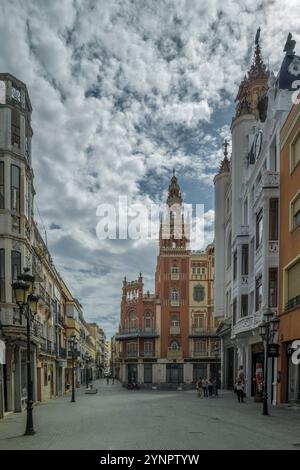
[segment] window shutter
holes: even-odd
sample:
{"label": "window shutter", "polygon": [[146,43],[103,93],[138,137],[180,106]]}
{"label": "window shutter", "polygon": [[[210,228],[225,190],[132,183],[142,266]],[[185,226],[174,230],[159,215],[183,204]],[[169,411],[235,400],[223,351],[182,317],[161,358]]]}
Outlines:
{"label": "window shutter", "polygon": [[300,212],[300,195],[293,203],[293,215],[295,215],[299,210]]}
{"label": "window shutter", "polygon": [[294,298],[299,295],[300,295],[300,261],[297,262],[297,263],[288,270],[288,300],[290,300]]}
{"label": "window shutter", "polygon": [[299,163],[300,159],[300,137],[299,135],[296,141],[293,146],[293,169]]}

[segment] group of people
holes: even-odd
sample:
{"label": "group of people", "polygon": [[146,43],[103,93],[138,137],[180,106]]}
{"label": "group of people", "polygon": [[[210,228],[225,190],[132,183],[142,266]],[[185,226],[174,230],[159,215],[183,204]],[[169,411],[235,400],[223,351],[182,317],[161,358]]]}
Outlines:
{"label": "group of people", "polygon": [[201,397],[203,396],[207,398],[212,397],[218,397],[218,383],[216,378],[212,380],[210,379],[203,378],[203,379],[200,377],[197,382],[197,383],[196,387],[198,396]]}

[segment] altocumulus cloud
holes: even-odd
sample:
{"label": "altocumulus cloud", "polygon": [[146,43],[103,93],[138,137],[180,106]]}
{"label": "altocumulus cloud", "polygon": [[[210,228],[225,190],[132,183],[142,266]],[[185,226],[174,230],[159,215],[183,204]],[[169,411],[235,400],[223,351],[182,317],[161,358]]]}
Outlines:
{"label": "altocumulus cloud", "polygon": [[119,195],[127,194],[133,202],[161,200],[163,190],[167,186],[171,168],[176,166],[186,201],[205,203],[206,242],[213,240],[213,176],[217,169],[222,153],[220,149],[223,138],[229,135],[229,127],[237,85],[248,67],[252,52],[253,39],[258,26],[262,26],[262,44],[265,61],[276,71],[281,61],[283,45],[288,31],[292,31],[296,40],[300,40],[299,27],[298,0],[178,0],[174,1],[84,0],[33,0],[29,2],[12,0],[0,3],[0,71],[13,73],[27,84],[34,108],[33,117],[34,138],[33,155],[38,205],[48,231],[48,242],[55,261],[74,293],[82,301],[88,320],[100,322],[112,334],[118,323],[121,281],[124,274],[134,278],[142,268],[147,288],[152,289],[157,246],[156,242],[98,241],[96,237],[96,208],[101,202],[114,203]]}

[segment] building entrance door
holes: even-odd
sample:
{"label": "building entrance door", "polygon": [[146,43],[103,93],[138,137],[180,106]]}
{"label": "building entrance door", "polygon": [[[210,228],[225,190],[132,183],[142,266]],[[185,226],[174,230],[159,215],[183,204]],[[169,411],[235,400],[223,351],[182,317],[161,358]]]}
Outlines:
{"label": "building entrance door", "polygon": [[183,383],[183,364],[167,364],[166,375],[166,379],[167,383],[169,383],[178,384]]}
{"label": "building entrance door", "polygon": [[137,364],[128,364],[128,383],[133,383],[133,382],[137,383],[138,381]]}

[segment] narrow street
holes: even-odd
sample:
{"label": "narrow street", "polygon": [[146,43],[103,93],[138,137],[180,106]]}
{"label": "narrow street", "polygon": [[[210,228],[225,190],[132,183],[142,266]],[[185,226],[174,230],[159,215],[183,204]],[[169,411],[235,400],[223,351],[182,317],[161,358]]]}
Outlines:
{"label": "narrow street", "polygon": [[11,414],[0,422],[0,449],[93,449],[97,450],[156,449],[162,450],[173,449],[179,450],[200,449],[300,449],[300,408],[270,407],[270,417],[261,415],[261,405],[248,400],[243,404],[237,403],[235,394],[222,390],[219,398],[206,399],[197,397],[196,391],[129,391],[121,387],[119,383],[107,385],[103,379],[94,383],[99,392],[94,395],[86,395],[83,389],[76,391],[76,403],[70,403],[70,395],[36,406],[34,410],[34,418],[36,435],[24,437],[26,414]]}

